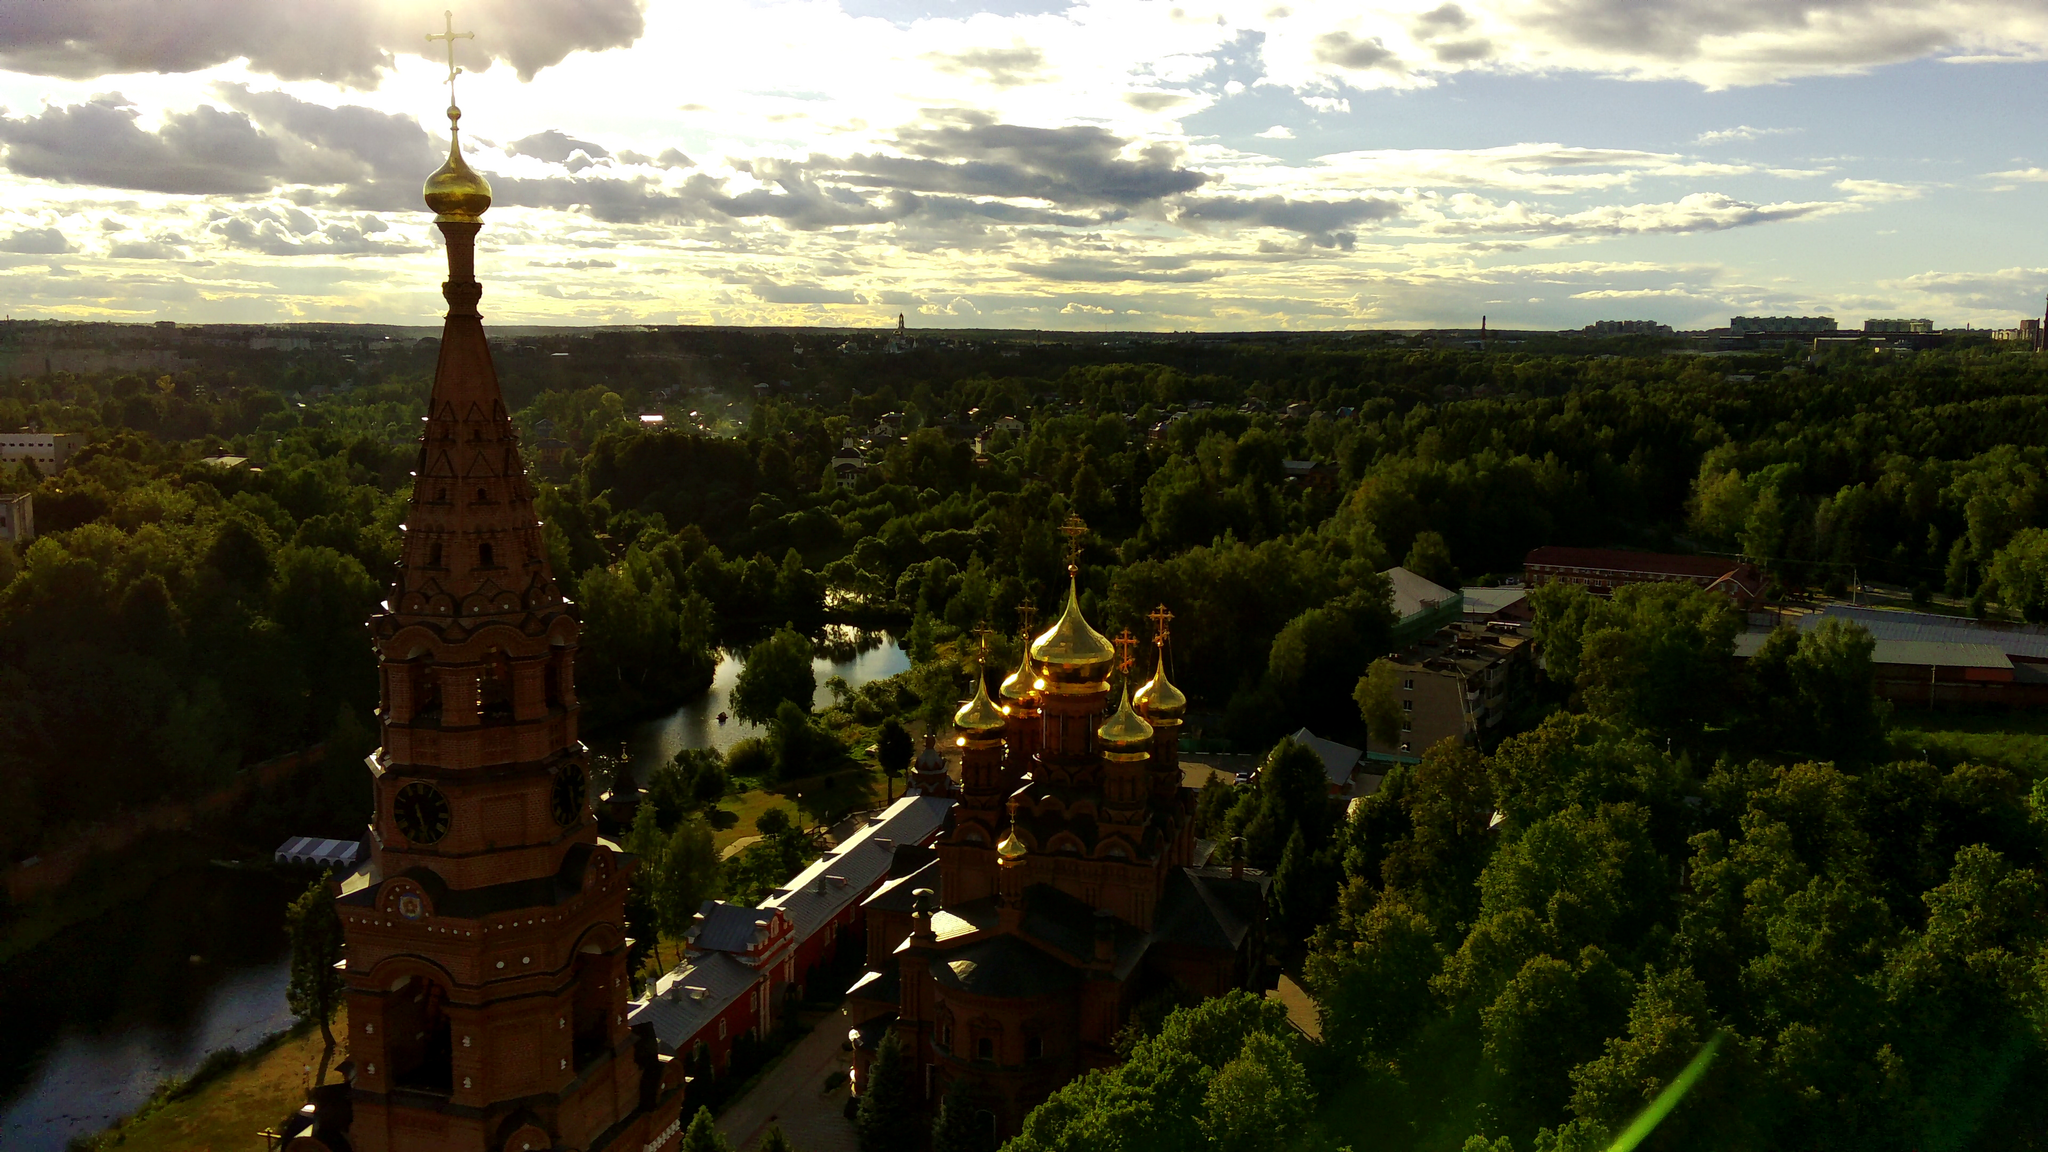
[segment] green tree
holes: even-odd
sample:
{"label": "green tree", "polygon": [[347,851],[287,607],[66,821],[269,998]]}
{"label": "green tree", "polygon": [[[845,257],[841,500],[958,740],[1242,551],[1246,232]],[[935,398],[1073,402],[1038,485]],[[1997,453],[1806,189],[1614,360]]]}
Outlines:
{"label": "green tree", "polygon": [[1453,560],[1450,545],[1440,533],[1430,530],[1417,534],[1403,562],[1403,567],[1414,573],[1443,587],[1455,590],[1460,586],[1459,574]]}
{"label": "green tree", "polygon": [[1397,667],[1389,660],[1383,657],[1373,661],[1364,675],[1358,679],[1353,696],[1372,741],[1391,747],[1399,743],[1401,717],[1399,690],[1401,676]]}
{"label": "green tree", "polygon": [[1992,558],[1991,573],[1998,585],[2000,599],[2008,608],[2018,611],[2027,622],[2036,624],[2048,622],[2048,530],[2031,527],[2018,530]]}
{"label": "green tree", "polygon": [[885,776],[885,786],[888,798],[893,799],[893,781],[907,772],[914,758],[915,751],[911,735],[895,717],[888,717],[882,724],[877,737],[877,761]]}
{"label": "green tree", "polygon": [[783,1131],[779,1124],[771,1124],[759,1143],[755,1147],[754,1152],[798,1152]]}
{"label": "green tree", "polygon": [[1809,632],[1780,627],[1767,637],[1746,667],[1750,701],[1744,718],[1763,747],[1798,755],[1860,763],[1884,752],[1884,710],[1875,693],[1874,642],[1865,628],[1854,622],[1830,616]]}
{"label": "green tree", "polygon": [[317,1021],[324,1045],[315,1081],[322,1084],[336,1045],[330,1023],[343,1000],[344,984],[336,965],[341,961],[344,937],[326,874],[307,888],[287,909],[286,928],[291,947],[290,975],[286,993],[289,1009],[299,1018]]}
{"label": "green tree", "polygon": [[890,1027],[877,1047],[859,1096],[854,1118],[855,1137],[862,1152],[901,1152],[918,1144],[920,1134],[910,1076],[913,1070],[896,1031]]}
{"label": "green tree", "polygon": [[1304,983],[1316,1001],[1325,1042],[1336,1057],[1361,1068],[1395,1059],[1436,1009],[1429,984],[1442,967],[1443,957],[1427,919],[1406,904],[1397,893],[1377,900],[1349,929],[1349,940],[1327,929],[1304,966]]}
{"label": "green tree", "polygon": [[775,717],[778,707],[787,700],[808,712],[816,689],[811,642],[806,637],[785,626],[749,650],[731,695],[732,711],[743,721],[754,724],[766,724]]}
{"label": "green tree", "polygon": [[1262,1030],[1247,1037],[1241,1052],[1218,1070],[1204,1094],[1202,1122],[1215,1152],[1260,1152],[1277,1147],[1285,1147],[1300,1136],[1315,1106],[1315,1096],[1303,1067],[1280,1036]]}
{"label": "green tree", "polygon": [[1662,582],[1624,585],[1589,614],[1581,637],[1577,686],[1589,712],[1664,734],[1689,734],[1719,717],[1729,681],[1734,638],[1741,616],[1726,595],[1688,585]]}
{"label": "green tree", "polygon": [[718,1128],[709,1108],[701,1106],[685,1130],[680,1146],[680,1152],[733,1152],[732,1145]]}

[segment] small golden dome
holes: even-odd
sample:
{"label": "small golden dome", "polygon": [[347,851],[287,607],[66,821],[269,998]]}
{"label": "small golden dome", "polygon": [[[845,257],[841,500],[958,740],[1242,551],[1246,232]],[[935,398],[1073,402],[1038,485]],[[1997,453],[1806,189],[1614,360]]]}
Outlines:
{"label": "small golden dome", "polygon": [[1028,644],[1020,652],[1019,664],[1016,669],[1000,683],[1000,692],[1003,697],[1012,700],[1025,700],[1034,694],[1033,682],[1037,678],[1032,670]]}
{"label": "small golden dome", "polygon": [[1097,730],[1097,738],[1112,751],[1126,751],[1139,749],[1149,745],[1154,735],[1154,728],[1133,709],[1129,687],[1127,682],[1119,707]]}
{"label": "small golden dome", "polygon": [[477,222],[492,203],[492,192],[488,182],[468,166],[462,157],[456,123],[460,116],[460,111],[452,107],[449,111],[451,127],[451,146],[448,160],[427,179],[423,189],[424,199],[428,207],[435,212],[437,221],[462,222]]}
{"label": "small golden dome", "polygon": [[1003,860],[1020,860],[1028,855],[1029,848],[1019,839],[1013,826],[1004,840],[998,845],[996,851]]}
{"label": "small golden dome", "polygon": [[976,690],[974,697],[957,710],[954,716],[955,726],[971,736],[980,736],[1006,727],[1008,717],[990,698],[986,689],[986,680],[981,669],[977,668],[975,676]]}
{"label": "small golden dome", "polygon": [[1163,650],[1154,678],[1139,688],[1133,701],[1149,720],[1179,723],[1184,715],[1187,705],[1187,697],[1168,679]]}
{"label": "small golden dome", "polygon": [[1057,690],[1062,685],[1092,685],[1105,681],[1117,658],[1117,652],[1111,641],[1093,629],[1086,620],[1078,602],[1077,583],[1070,568],[1069,596],[1060,619],[1048,630],[1036,638],[1029,647],[1029,657],[1043,667],[1045,679]]}

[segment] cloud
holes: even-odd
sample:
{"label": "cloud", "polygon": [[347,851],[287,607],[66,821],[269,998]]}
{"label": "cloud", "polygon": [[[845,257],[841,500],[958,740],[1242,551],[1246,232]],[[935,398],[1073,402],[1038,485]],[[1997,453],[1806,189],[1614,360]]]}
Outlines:
{"label": "cloud", "polygon": [[1002,89],[1046,82],[1052,78],[1047,71],[1047,61],[1041,50],[1018,41],[1008,48],[977,48],[955,53],[931,52],[923,57],[944,73],[977,77],[997,89]]}
{"label": "cloud", "polygon": [[1757,128],[1745,125],[1741,125],[1734,128],[1710,131],[1700,134],[1694,142],[1700,145],[1711,145],[1725,143],[1747,141],[1769,136],[1791,134],[1802,131],[1797,128]]}
{"label": "cloud", "polygon": [[169,240],[145,240],[116,242],[110,246],[109,256],[115,259],[130,260],[179,260],[188,258],[188,253]]}
{"label": "cloud", "polygon": [[[387,0],[183,0],[171,11],[159,0],[29,0],[0,6],[0,69],[74,79],[129,72],[178,73],[195,71],[244,58],[251,70],[289,80],[321,80],[358,88],[373,88],[399,52],[438,58],[444,50],[423,40],[433,28],[423,7]],[[643,34],[642,0],[473,0],[463,13],[463,25],[477,34],[458,49],[466,66],[481,70],[502,59],[525,80],[577,51],[627,47]]]}
{"label": "cloud", "polygon": [[1208,196],[1183,200],[1175,220],[1196,225],[1231,224],[1267,227],[1299,233],[1321,247],[1353,248],[1356,236],[1349,230],[1360,224],[1390,220],[1402,215],[1402,204],[1390,199],[1366,198],[1339,201],[1303,200],[1275,195],[1262,197]]}
{"label": "cloud", "polygon": [[551,129],[511,142],[505,149],[509,154],[527,156],[557,164],[564,164],[579,150],[592,160],[609,158],[612,154],[602,146],[569,136],[557,130]]}
{"label": "cloud", "polygon": [[1394,51],[1387,48],[1380,37],[1361,38],[1347,31],[1340,30],[1316,36],[1314,56],[1317,61],[1351,71],[1381,70],[1398,74],[1407,71]]}
{"label": "cloud", "polygon": [[1220,271],[1186,267],[1187,259],[1174,257],[1148,258],[1129,262],[1090,257],[1063,257],[1040,263],[1014,262],[1006,265],[1010,270],[1054,281],[1106,283],[1115,282],[1197,283],[1216,279]]}
{"label": "cloud", "polygon": [[1071,206],[1137,205],[1200,188],[1210,177],[1181,166],[1179,149],[1161,142],[1132,149],[1134,141],[1090,124],[1047,128],[1000,123],[991,114],[959,113],[935,123],[900,129],[895,142],[908,156],[860,155],[843,162],[846,182],[910,190],[1035,199]]}
{"label": "cloud", "polygon": [[1585,237],[1712,232],[1766,223],[1783,222],[1841,212],[1854,207],[1846,202],[1827,201],[1756,204],[1718,193],[1695,193],[1670,202],[1599,206],[1577,212],[1555,213],[1517,202],[1499,204],[1465,193],[1447,198],[1444,213],[1424,230],[1442,235],[1533,234]]}
{"label": "cloud", "polygon": [[1284,125],[1276,124],[1260,132],[1254,134],[1256,138],[1281,140],[1294,139],[1295,135],[1293,131]]}
{"label": "cloud", "polygon": [[207,228],[229,246],[275,256],[395,255],[426,250],[424,246],[395,241],[378,241],[370,238],[389,229],[381,220],[373,216],[321,219],[297,206],[252,207],[233,212],[217,212]]}
{"label": "cloud", "polygon": [[52,227],[22,229],[0,240],[0,252],[20,254],[57,255],[73,252],[75,248],[60,229]]}
{"label": "cloud", "polygon": [[280,91],[253,91],[243,84],[220,83],[213,86],[213,92],[233,109],[248,115],[281,145],[279,174],[286,182],[314,184],[346,183],[380,179],[416,181],[439,164],[446,144],[437,145],[415,118],[356,105],[328,106],[305,101]]}
{"label": "cloud", "polygon": [[138,112],[118,95],[106,95],[78,105],[45,108],[39,115],[20,119],[0,117],[0,143],[6,144],[6,167],[18,175],[70,183],[168,193],[253,193],[267,190],[280,160],[275,143],[259,133],[246,115],[202,106],[188,113],[170,113],[159,131],[147,133],[136,125]]}

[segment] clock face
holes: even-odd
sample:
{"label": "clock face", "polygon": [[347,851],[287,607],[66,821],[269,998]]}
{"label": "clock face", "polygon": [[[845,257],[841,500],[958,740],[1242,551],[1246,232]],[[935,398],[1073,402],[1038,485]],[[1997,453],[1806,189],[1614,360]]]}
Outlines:
{"label": "clock face", "polygon": [[450,826],[451,816],[449,805],[442,793],[430,784],[416,781],[403,786],[395,796],[393,810],[397,827],[407,840],[416,845],[430,845],[445,836]]}
{"label": "clock face", "polygon": [[582,819],[586,797],[586,786],[585,775],[581,765],[571,762],[563,766],[556,775],[551,794],[553,816],[557,823],[566,826],[574,825]]}

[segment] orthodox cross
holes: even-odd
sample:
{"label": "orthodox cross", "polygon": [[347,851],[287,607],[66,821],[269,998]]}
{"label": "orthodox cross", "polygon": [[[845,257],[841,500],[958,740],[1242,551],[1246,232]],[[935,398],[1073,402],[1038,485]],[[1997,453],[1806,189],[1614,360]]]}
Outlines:
{"label": "orthodox cross", "polygon": [[1059,531],[1068,537],[1067,556],[1070,568],[1077,568],[1081,545],[1080,538],[1088,531],[1085,522],[1077,515],[1070,515]]}
{"label": "orthodox cross", "polygon": [[1114,642],[1119,654],[1118,668],[1128,675],[1135,662],[1133,651],[1138,641],[1127,627],[1119,633]]}
{"label": "orthodox cross", "polygon": [[1028,597],[1017,606],[1016,611],[1019,621],[1021,633],[1029,639],[1034,626],[1037,612],[1034,599]]}
{"label": "orthodox cross", "polygon": [[444,11],[445,32],[441,34],[427,34],[426,39],[431,42],[436,41],[445,41],[447,46],[448,66],[447,82],[450,88],[450,102],[451,108],[456,105],[454,85],[456,77],[464,71],[455,64],[455,41],[459,39],[475,39],[474,31],[458,33],[454,32],[452,22],[452,11]]}
{"label": "orthodox cross", "polygon": [[1148,614],[1148,618],[1155,623],[1155,644],[1163,647],[1170,636],[1169,624],[1174,615],[1162,602],[1155,610]]}
{"label": "orthodox cross", "polygon": [[989,647],[989,639],[993,632],[984,619],[972,630],[979,639],[980,649],[978,660],[980,664],[986,666]]}

